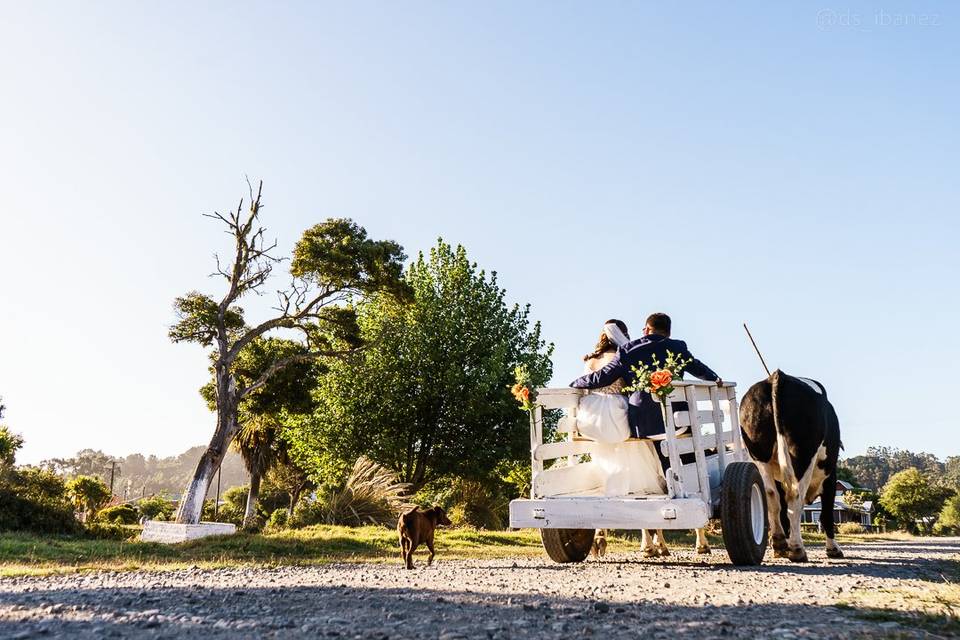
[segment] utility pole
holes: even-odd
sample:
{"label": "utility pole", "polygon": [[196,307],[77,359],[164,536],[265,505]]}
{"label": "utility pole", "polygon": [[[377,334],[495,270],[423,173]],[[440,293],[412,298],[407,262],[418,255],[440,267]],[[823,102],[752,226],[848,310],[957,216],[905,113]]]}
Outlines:
{"label": "utility pole", "polygon": [[110,480],[110,490],[111,496],[113,496],[116,461],[112,459],[111,463]]}

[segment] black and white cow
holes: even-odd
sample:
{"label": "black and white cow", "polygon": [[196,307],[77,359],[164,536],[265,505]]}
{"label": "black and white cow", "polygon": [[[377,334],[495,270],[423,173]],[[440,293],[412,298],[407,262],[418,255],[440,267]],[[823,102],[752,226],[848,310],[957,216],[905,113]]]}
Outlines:
{"label": "black and white cow", "polygon": [[820,382],[788,375],[778,370],[766,379],[753,385],[743,397],[740,409],[740,420],[745,444],[763,479],[767,498],[771,542],[776,557],[786,557],[795,562],[807,562],[807,555],[802,542],[800,525],[803,506],[812,502],[819,494],[823,507],[820,520],[826,538],[826,554],[832,558],[840,558],[844,555],[834,539],[834,521],[833,506],[836,493],[836,471],[838,455],[841,444],[838,418]]}

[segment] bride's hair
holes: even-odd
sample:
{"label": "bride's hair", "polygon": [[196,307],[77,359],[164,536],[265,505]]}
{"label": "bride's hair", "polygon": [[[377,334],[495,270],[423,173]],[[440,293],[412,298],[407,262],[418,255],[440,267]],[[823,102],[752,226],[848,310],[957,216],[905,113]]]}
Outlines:
{"label": "bride's hair", "polygon": [[[617,350],[617,345],[609,338],[605,332],[601,332],[594,351],[584,356],[582,360],[587,361],[599,357],[605,353]],[[627,338],[629,338],[629,333],[626,325],[623,321],[616,319],[610,319],[603,324],[615,323]]]}

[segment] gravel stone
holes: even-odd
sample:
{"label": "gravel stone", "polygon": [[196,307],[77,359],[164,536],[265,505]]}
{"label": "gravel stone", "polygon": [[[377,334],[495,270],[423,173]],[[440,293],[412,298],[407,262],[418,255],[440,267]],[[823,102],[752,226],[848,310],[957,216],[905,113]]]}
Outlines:
{"label": "gravel stone", "polygon": [[858,617],[856,611],[836,607],[863,591],[881,591],[939,581],[943,563],[960,553],[959,538],[932,538],[907,541],[865,543],[846,547],[844,560],[826,560],[822,545],[808,547],[811,563],[795,564],[768,555],[761,567],[732,567],[722,550],[715,550],[706,563],[690,549],[676,548],[668,558],[643,559],[635,549],[572,565],[557,565],[544,558],[445,561],[440,547],[435,565],[411,573],[389,563],[348,563],[270,568],[187,569],[158,572],[123,572],[0,578],[0,638],[185,638],[189,640],[215,640],[221,638],[347,638],[354,640],[533,640],[565,636],[625,640],[640,636],[665,640],[708,638],[766,638],[779,640],[869,638],[894,635],[902,639],[931,637],[908,620],[883,622]]}

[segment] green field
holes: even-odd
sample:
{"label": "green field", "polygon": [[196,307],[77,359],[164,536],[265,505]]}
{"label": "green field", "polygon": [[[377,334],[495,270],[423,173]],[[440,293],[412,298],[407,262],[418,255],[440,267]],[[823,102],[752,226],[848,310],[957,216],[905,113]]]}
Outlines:
{"label": "green field", "polygon": [[[239,533],[233,536],[214,537],[175,545],[142,542],[13,533],[0,533],[0,576],[31,575],[96,570],[158,570],[197,567],[304,565],[337,562],[371,562],[400,561],[396,532],[384,527],[313,526],[301,529],[259,534]],[[507,531],[481,531],[465,528],[437,531],[437,551],[444,559],[455,559],[539,556],[543,554],[538,532],[533,530]],[[626,537],[610,536],[608,549],[612,552],[639,549],[639,540],[632,535]],[[669,532],[667,537],[672,545],[693,545],[693,537],[691,532]],[[889,534],[880,536],[840,536],[840,542],[902,538],[903,534]],[[722,552],[723,545],[721,537],[711,535],[710,540],[715,549]],[[822,544],[823,536],[804,535],[808,542]],[[417,555],[426,555],[423,547]]]}

